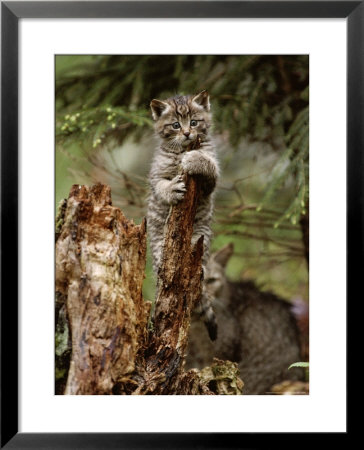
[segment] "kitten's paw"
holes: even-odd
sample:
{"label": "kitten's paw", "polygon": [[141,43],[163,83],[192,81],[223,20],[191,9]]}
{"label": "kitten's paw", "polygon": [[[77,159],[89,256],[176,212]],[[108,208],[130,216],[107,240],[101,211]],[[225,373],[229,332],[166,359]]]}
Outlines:
{"label": "kitten's paw", "polygon": [[171,185],[170,196],[169,194],[170,199],[169,203],[171,204],[175,204],[182,200],[186,191],[186,188],[182,175],[177,176],[171,180]]}
{"label": "kitten's paw", "polygon": [[185,154],[182,159],[181,164],[184,171],[190,175],[195,175],[200,174],[204,171],[203,170],[204,159],[200,152],[192,150],[186,153]]}
{"label": "kitten's paw", "polygon": [[197,169],[199,164],[198,165],[200,155],[194,150],[191,150],[191,151],[184,154],[181,163],[184,172],[188,173],[188,175],[193,175],[197,173],[199,173],[195,170]]}

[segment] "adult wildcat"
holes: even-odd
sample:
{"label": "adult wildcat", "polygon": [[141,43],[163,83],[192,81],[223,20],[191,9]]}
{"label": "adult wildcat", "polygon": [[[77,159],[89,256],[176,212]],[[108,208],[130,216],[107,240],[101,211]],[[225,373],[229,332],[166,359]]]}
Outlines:
{"label": "adult wildcat", "polygon": [[257,288],[252,281],[230,282],[225,275],[225,268],[233,252],[233,245],[229,244],[212,255],[209,262],[206,277],[206,286],[216,314],[219,331],[218,339],[213,344],[205,337],[205,333],[198,320],[192,321],[189,337],[189,345],[186,364],[187,368],[203,368],[212,364],[213,357],[237,362],[240,370],[240,376],[244,383],[243,394],[262,394],[269,393],[272,386],[284,380],[298,380],[303,379],[303,371],[296,368],[288,371],[288,367],[294,362],[301,361],[299,333],[297,325],[289,303],[269,292],[264,292]]}

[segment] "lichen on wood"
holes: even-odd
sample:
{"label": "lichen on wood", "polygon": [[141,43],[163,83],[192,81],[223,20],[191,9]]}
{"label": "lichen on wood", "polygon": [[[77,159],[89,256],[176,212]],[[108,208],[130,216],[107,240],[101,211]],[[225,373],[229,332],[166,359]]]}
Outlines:
{"label": "lichen on wood", "polygon": [[180,388],[181,393],[192,395],[242,395],[244,383],[239,377],[239,371],[237,363],[229,361],[223,361],[216,358],[215,357],[212,365],[201,370],[191,369],[184,374],[181,381]]}

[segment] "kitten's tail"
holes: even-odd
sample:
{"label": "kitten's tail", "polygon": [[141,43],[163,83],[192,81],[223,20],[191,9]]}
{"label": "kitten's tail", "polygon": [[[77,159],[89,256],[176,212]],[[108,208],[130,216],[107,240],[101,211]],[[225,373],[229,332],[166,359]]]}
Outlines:
{"label": "kitten's tail", "polygon": [[207,294],[203,293],[201,300],[201,317],[207,329],[210,338],[213,342],[217,339],[218,331],[218,327],[216,317],[213,309],[211,300]]}

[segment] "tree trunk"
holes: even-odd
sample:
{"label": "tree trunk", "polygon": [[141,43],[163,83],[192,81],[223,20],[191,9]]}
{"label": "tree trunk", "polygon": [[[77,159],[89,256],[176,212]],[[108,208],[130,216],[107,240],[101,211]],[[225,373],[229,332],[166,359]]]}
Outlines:
{"label": "tree trunk", "polygon": [[[200,179],[185,176],[187,190],[184,200],[172,208],[166,224],[163,261],[158,276],[154,324],[154,330],[147,330],[150,303],[143,301],[142,292],[146,254],[146,224],[136,225],[126,219],[120,209],[112,206],[110,187],[99,184],[90,188],[76,185],[72,187],[67,203],[63,203],[56,227],[56,312],[64,311],[57,316],[68,318],[62,332],[69,323],[72,352],[64,394],[240,394],[242,390],[242,384],[235,364],[216,360],[213,366],[200,372],[196,370],[183,371],[191,313],[201,294],[203,236],[192,248],[191,241],[195,214],[200,190]],[[56,340],[67,349],[66,338]]]}
{"label": "tree trunk", "polygon": [[56,290],[65,296],[72,339],[72,354],[65,394],[110,394],[116,382],[126,377],[134,371],[136,355],[146,339],[146,326],[148,314],[147,304],[143,302],[142,293],[146,251],[146,230],[145,221],[138,227],[125,218],[119,208],[111,206],[111,189],[100,184],[90,188],[74,185],[71,190],[64,219],[64,224],[56,245]]}
{"label": "tree trunk", "polygon": [[[199,181],[195,178],[185,176],[185,182],[187,191],[183,200],[177,205],[172,207],[165,227],[164,248],[162,262],[158,275],[154,324],[154,332],[151,336],[149,351],[153,354],[147,359],[145,378],[143,384],[139,387],[138,392],[158,394],[178,393],[184,355],[187,345],[188,333],[192,311],[201,294],[203,239],[202,235],[192,249],[191,243],[193,224],[200,192]],[[155,379],[164,381],[155,384]]]}

